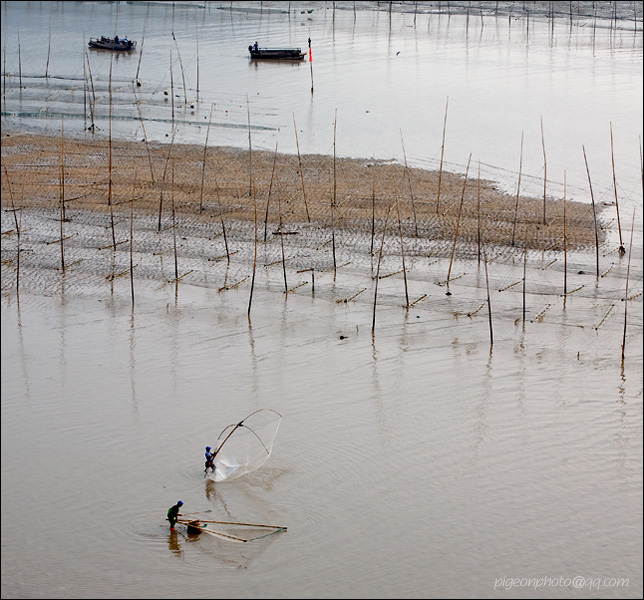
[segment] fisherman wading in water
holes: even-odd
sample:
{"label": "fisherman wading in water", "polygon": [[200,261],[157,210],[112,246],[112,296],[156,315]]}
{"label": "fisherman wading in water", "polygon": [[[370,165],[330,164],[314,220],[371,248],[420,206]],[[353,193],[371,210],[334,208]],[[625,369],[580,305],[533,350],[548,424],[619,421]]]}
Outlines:
{"label": "fisherman wading in water", "polygon": [[215,453],[213,453],[211,447],[207,446],[205,449],[205,463],[204,478],[208,475],[209,468],[214,475],[215,469],[214,461],[215,457]]}
{"label": "fisherman wading in water", "polygon": [[167,519],[170,524],[170,530],[174,532],[175,525],[178,519],[178,517],[183,515],[179,511],[183,505],[183,502],[179,500],[176,504],[169,508],[167,514]]}

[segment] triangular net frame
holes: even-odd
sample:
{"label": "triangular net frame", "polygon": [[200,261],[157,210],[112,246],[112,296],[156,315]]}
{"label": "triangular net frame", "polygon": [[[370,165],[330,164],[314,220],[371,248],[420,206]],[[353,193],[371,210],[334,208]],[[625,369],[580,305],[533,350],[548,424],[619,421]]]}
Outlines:
{"label": "triangular net frame", "polygon": [[230,425],[223,429],[218,438],[218,446],[214,459],[215,471],[210,477],[216,482],[229,481],[236,479],[261,467],[268,459],[272,451],[272,446],[278,431],[282,416],[272,409],[259,409],[249,415],[239,423]]}

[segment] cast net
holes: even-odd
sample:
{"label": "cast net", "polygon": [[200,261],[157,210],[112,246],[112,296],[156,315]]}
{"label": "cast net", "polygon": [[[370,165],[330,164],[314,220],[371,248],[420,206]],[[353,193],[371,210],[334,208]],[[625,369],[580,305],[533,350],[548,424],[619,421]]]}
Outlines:
{"label": "cast net", "polygon": [[261,467],[268,459],[272,450],[272,446],[277,434],[281,420],[281,414],[271,409],[261,409],[252,413],[238,423],[230,425],[223,429],[218,438],[218,444],[214,460],[215,469],[210,478],[217,482],[228,481],[236,479]]}

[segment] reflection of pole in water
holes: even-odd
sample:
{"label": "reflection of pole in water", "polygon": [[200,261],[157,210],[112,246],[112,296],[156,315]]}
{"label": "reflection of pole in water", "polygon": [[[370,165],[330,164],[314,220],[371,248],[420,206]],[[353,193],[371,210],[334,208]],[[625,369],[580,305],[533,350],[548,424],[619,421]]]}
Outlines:
{"label": "reflection of pole in water", "polygon": [[626,339],[627,319],[628,292],[630,266],[631,254],[633,242],[632,243],[634,226],[635,216],[635,208],[633,211],[633,217],[631,231],[631,236],[629,248],[628,266],[627,267],[626,284],[624,301],[625,305],[624,320],[624,326],[622,346],[622,362],[625,357],[625,343]]}

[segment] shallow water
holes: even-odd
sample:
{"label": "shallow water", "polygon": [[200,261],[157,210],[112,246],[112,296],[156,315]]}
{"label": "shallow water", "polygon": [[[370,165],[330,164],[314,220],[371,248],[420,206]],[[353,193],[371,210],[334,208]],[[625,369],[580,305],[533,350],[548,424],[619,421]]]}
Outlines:
{"label": "shallow water", "polygon": [[[491,177],[508,187],[516,184],[521,130],[533,128],[523,167],[538,180],[542,166],[539,118],[543,113],[549,157],[583,189],[585,169],[575,158],[583,142],[604,158],[591,163],[595,193],[607,201],[613,196],[607,123],[613,122],[625,213],[638,216],[631,268],[626,359],[621,359],[627,262],[618,258],[610,241],[602,249],[602,278],[594,278],[594,255],[570,254],[570,296],[561,298],[561,263],[548,254],[531,254],[526,322],[522,323],[521,262],[505,255],[490,263],[495,342],[490,348],[483,268],[474,262],[456,261],[450,297],[439,283],[447,271],[447,259],[409,261],[410,296],[429,296],[406,312],[400,275],[379,281],[376,337],[372,337],[373,265],[350,244],[339,247],[339,274],[316,272],[314,295],[309,284],[285,296],[278,267],[260,267],[248,321],[249,282],[223,292],[220,287],[248,275],[251,246],[240,232],[233,264],[210,263],[193,251],[200,239],[186,231],[181,266],[195,272],[178,287],[169,284],[171,258],[142,253],[134,309],[127,279],[105,279],[106,252],[86,246],[82,261],[63,277],[55,270],[56,248],[47,245],[48,214],[24,213],[32,254],[24,254],[18,303],[10,265],[2,266],[2,598],[157,598],[642,597],[642,229],[637,135],[641,135],[642,33],[596,29],[593,49],[591,28],[542,23],[486,19],[484,28],[472,18],[404,14],[315,8],[313,13],[235,10],[150,3],[4,3],[2,16],[3,44],[28,17],[34,28],[20,28],[24,77],[30,82],[21,94],[7,85],[5,122],[55,130],[63,113],[66,131],[82,124],[82,48],[61,50],[64,35],[102,35],[117,27],[138,40],[145,29],[141,75],[147,135],[162,140],[170,128],[163,92],[169,85],[169,33],[175,31],[191,93],[196,95],[194,32],[199,30],[200,100],[194,115],[181,108],[180,137],[203,142],[205,117],[214,101],[215,142],[247,147],[246,93],[251,110],[253,145],[273,149],[280,128],[280,150],[293,151],[292,118],[295,113],[302,152],[332,152],[335,108],[342,155],[400,157],[400,128],[410,160],[434,167],[438,161],[446,95],[449,99],[447,162],[459,171],[478,142]],[[271,457],[261,470],[237,482],[214,484],[203,478],[203,450],[223,428],[264,406],[285,415]],[[189,511],[212,510],[213,519],[284,524],[289,531],[244,545],[168,531],[164,512],[180,498]],[[310,65],[252,65],[244,49],[260,34],[272,44],[314,42],[315,93],[310,95]],[[139,54],[114,60],[114,78],[124,85],[115,126],[120,136],[142,135],[130,103]],[[70,225],[80,242],[106,235],[100,223],[83,223],[79,214]],[[107,89],[110,56],[90,57],[94,76]],[[483,61],[499,85],[471,94]],[[42,78],[52,20],[52,70],[64,83]],[[428,100],[400,113],[392,110],[397,98]],[[263,249],[262,266],[280,256],[275,240]],[[415,76],[429,67],[441,73],[440,82]],[[398,270],[397,256],[383,259],[383,273]],[[3,236],[3,258],[14,251],[15,239]],[[3,210],[2,231],[11,231],[14,216]],[[513,578],[542,578],[541,583],[511,585]],[[71,99],[66,88],[74,78],[81,90]],[[432,130],[432,151],[417,132]],[[288,282],[307,278],[292,266]],[[181,82],[179,64],[174,63],[174,84]],[[557,111],[550,100],[561,91]]]}

